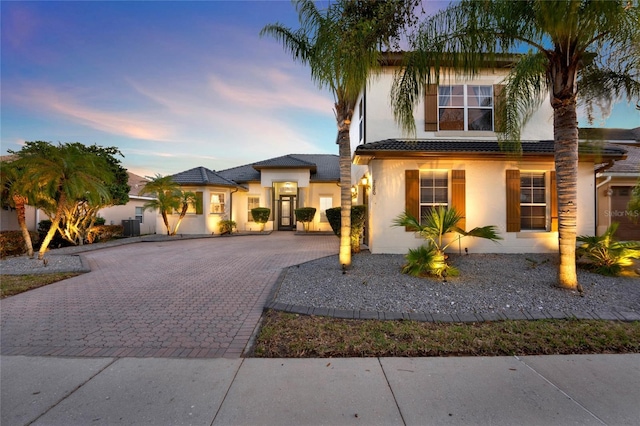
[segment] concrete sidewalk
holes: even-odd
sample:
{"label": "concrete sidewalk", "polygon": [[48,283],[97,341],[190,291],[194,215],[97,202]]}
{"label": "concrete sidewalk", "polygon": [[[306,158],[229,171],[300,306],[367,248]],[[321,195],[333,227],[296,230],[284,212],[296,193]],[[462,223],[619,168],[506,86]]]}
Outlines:
{"label": "concrete sidewalk", "polygon": [[640,354],[622,355],[529,356],[521,357],[290,359],[73,358],[6,356],[0,358],[1,378],[1,421],[2,425],[268,425],[490,425],[637,425],[640,421]]}

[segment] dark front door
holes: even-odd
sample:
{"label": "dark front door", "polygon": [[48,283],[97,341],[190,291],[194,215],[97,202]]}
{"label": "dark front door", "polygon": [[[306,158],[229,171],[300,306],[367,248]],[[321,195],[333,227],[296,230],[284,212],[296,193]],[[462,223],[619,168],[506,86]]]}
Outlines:
{"label": "dark front door", "polygon": [[294,195],[281,195],[279,201],[280,207],[279,211],[278,230],[294,230],[296,224],[294,219],[295,197]]}

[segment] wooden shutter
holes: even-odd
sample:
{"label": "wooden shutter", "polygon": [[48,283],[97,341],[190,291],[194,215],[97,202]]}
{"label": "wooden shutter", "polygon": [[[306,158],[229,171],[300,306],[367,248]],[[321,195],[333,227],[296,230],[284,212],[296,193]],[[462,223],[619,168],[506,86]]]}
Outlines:
{"label": "wooden shutter", "polygon": [[425,131],[438,131],[438,86],[434,85],[428,85],[425,90]]}
{"label": "wooden shutter", "polygon": [[521,228],[520,215],[520,170],[506,170],[506,191],[507,225],[507,232],[519,232]]}
{"label": "wooden shutter", "polygon": [[201,191],[197,191],[195,192],[196,198],[196,204],[195,208],[196,210],[196,214],[201,215],[203,214],[203,192]]}
{"label": "wooden shutter", "polygon": [[452,170],[452,186],[451,195],[452,207],[463,217],[458,223],[458,227],[466,231],[466,199],[465,190],[466,192],[465,183],[465,170]]}
{"label": "wooden shutter", "polygon": [[550,231],[554,232],[558,231],[558,212],[557,191],[556,172],[551,170],[550,175],[550,202],[551,222]]}
{"label": "wooden shutter", "polygon": [[493,85],[494,103],[494,132],[504,132],[506,129],[506,92],[502,89],[506,86],[498,84],[500,85]]}
{"label": "wooden shutter", "polygon": [[[420,183],[419,170],[405,170],[405,211],[419,220],[420,219],[419,196],[420,196],[419,191]],[[415,229],[407,227],[404,229],[409,232],[414,232]]]}

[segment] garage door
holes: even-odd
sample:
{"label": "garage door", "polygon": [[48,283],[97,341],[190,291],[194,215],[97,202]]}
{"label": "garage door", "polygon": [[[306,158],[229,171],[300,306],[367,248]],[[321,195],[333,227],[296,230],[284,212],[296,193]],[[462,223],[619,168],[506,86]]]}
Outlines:
{"label": "garage door", "polygon": [[610,212],[611,221],[620,223],[616,236],[617,240],[636,240],[640,241],[640,219],[636,224],[634,221],[633,213],[628,210],[627,206],[630,201],[633,187],[629,186],[612,186],[612,195],[611,204],[612,208]]}

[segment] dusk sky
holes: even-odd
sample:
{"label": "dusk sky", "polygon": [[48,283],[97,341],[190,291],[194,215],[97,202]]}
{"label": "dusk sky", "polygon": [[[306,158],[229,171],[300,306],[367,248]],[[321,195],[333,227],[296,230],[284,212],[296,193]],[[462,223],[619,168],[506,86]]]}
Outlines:
{"label": "dusk sky", "polygon": [[[274,39],[258,37],[263,25],[278,22],[298,28],[297,15],[290,1],[112,2],[15,2],[1,1],[1,142],[3,155],[10,149],[19,150],[24,141],[78,142],[119,147],[124,155],[122,164],[134,173],[148,176],[172,174],[197,166],[218,170],[292,153],[338,153],[332,99],[329,93],[319,91],[310,80],[309,70],[291,59]],[[597,121],[593,126],[631,128],[640,126],[640,114],[625,103],[617,104],[610,119]],[[425,2],[427,12],[444,6],[446,2]]]}

